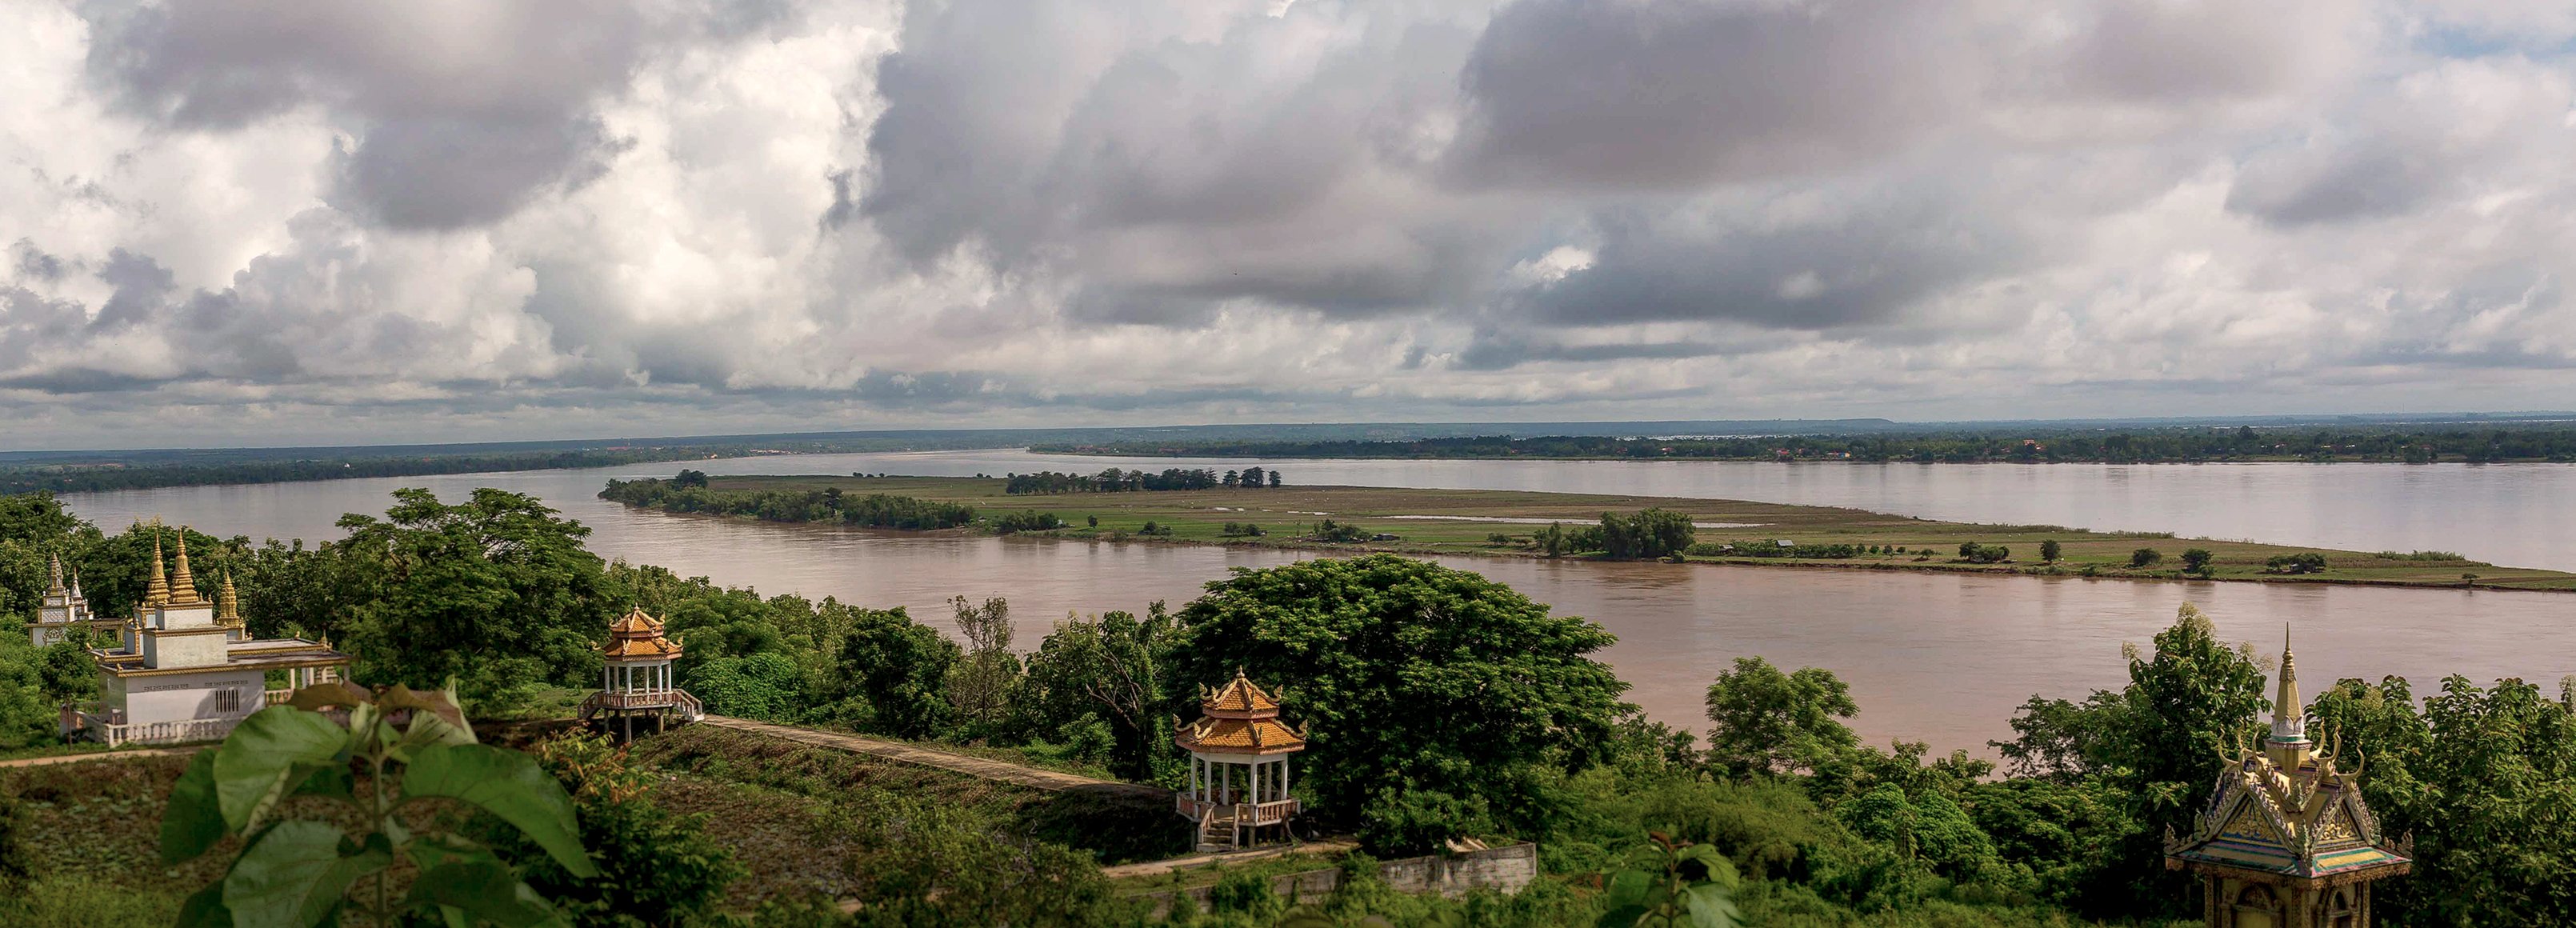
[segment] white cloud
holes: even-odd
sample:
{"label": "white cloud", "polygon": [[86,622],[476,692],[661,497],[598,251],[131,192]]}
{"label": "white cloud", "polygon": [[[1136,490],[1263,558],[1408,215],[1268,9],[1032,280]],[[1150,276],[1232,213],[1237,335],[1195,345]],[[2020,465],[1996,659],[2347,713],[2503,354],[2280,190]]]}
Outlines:
{"label": "white cloud", "polygon": [[266,0],[160,5],[28,0],[0,15],[0,409],[24,444],[134,444],[1063,421],[1876,414],[1915,417],[2576,405],[2576,322],[2563,283],[2576,268],[2575,18],[2540,5],[2475,2],[2087,3],[1969,0],[1887,8],[1841,0],[1302,0],[1012,0],[596,3],[351,6],[326,16]]}

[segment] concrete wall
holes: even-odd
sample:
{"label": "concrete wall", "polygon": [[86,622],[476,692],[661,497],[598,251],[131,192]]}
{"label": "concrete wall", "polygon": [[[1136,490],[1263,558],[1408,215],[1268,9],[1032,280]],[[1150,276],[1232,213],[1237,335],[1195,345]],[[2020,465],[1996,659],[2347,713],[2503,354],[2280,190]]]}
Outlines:
{"label": "concrete wall", "polygon": [[[1487,850],[1382,861],[1379,875],[1395,890],[1411,893],[1437,892],[1452,899],[1464,895],[1473,888],[1483,888],[1505,893],[1515,892],[1531,883],[1539,873],[1536,843],[1521,843]],[[1324,869],[1283,875],[1273,878],[1272,889],[1280,899],[1319,902],[1339,889],[1339,869]],[[1178,891],[1191,898],[1202,911],[1207,910],[1213,886],[1193,886]],[[1168,912],[1171,891],[1140,894],[1141,898],[1155,899],[1155,916],[1160,917]]]}
{"label": "concrete wall", "polygon": [[[246,717],[263,707],[264,676],[257,670],[236,670],[193,674],[154,675],[125,678],[124,706],[129,725],[197,719]],[[227,688],[235,693],[232,711],[220,710],[216,692]]]}

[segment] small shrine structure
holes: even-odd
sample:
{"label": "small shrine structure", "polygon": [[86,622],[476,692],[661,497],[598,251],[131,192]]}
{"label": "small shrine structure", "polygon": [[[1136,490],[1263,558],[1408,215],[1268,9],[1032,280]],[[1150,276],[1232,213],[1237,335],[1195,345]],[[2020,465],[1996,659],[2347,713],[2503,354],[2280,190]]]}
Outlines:
{"label": "small shrine structure", "polygon": [[38,605],[36,621],[28,626],[31,642],[39,648],[69,641],[75,631],[89,631],[122,638],[123,623],[115,619],[102,619],[93,614],[75,575],[66,586],[64,569],[58,555],[51,555],[48,566],[49,585]]}
{"label": "small shrine structure", "polygon": [[[207,600],[195,586],[182,531],[174,571],[166,576],[157,531],[147,592],[114,646],[89,648],[98,666],[101,696],[98,703],[63,707],[61,730],[66,737],[89,737],[112,745],[173,743],[221,739],[250,714],[288,699],[296,688],[341,679],[352,658],[325,643],[298,638],[251,640],[238,610],[238,599],[227,575],[215,600]],[[284,687],[272,689],[267,685],[273,672]]]}
{"label": "small shrine structure", "polygon": [[1202,718],[1177,728],[1174,742],[1189,754],[1191,764],[1188,791],[1176,797],[1176,810],[1197,825],[1196,849],[1205,852],[1242,849],[1272,834],[1284,841],[1291,837],[1287,828],[1302,806],[1290,793],[1289,755],[1305,749],[1305,737],[1280,721],[1278,702],[1239,672],[1236,677],[1214,693],[1202,688]]}
{"label": "small shrine structure", "polygon": [[604,666],[602,691],[587,698],[580,708],[579,718],[586,722],[598,719],[606,729],[609,719],[615,719],[620,736],[631,741],[637,716],[649,718],[654,732],[663,731],[674,718],[681,722],[695,722],[705,715],[701,701],[676,686],[674,663],[684,654],[681,644],[665,636],[663,623],[637,607],[611,625],[610,637],[603,648]]}
{"label": "small shrine structure", "polygon": [[2166,867],[2196,873],[2203,889],[2205,924],[2211,928],[2364,928],[2371,924],[2371,883],[2410,872],[2411,836],[2389,842],[2365,803],[2358,782],[2367,758],[2348,771],[2340,770],[2334,744],[2321,755],[2306,735],[2293,658],[2286,634],[2273,722],[2261,750],[2243,749],[2221,774],[2190,836],[2166,835]]}

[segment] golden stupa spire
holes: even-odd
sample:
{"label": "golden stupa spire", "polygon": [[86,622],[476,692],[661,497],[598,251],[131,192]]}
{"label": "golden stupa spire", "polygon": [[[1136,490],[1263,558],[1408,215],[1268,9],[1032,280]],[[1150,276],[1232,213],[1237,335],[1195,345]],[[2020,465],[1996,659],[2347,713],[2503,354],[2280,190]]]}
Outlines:
{"label": "golden stupa spire", "polygon": [[58,553],[51,553],[49,557],[49,586],[47,592],[47,596],[68,595],[68,591],[65,586],[63,568]]}
{"label": "golden stupa spire", "polygon": [[223,572],[217,600],[217,621],[221,624],[229,626],[241,626],[243,622],[239,614],[237,594],[228,569]]}
{"label": "golden stupa spire", "polygon": [[142,604],[147,607],[165,604],[169,602],[171,592],[169,584],[163,570],[163,552],[157,526],[153,533],[153,560],[152,571],[148,580],[147,591]]}
{"label": "golden stupa spire", "polygon": [[185,542],[186,529],[183,525],[179,531],[177,540],[175,568],[169,582],[169,600],[173,605],[188,606],[204,605],[204,600],[194,584]]}
{"label": "golden stupa spire", "polygon": [[2272,740],[2280,742],[2306,742],[2304,728],[2304,706],[2296,684],[2294,657],[2290,647],[2290,632],[2285,626],[2280,679],[2273,707]]}

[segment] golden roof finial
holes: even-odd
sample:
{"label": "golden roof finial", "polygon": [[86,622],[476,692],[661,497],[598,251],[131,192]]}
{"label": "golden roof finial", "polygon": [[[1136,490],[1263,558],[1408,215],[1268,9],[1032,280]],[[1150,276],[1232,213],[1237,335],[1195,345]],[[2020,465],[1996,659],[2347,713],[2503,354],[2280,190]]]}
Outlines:
{"label": "golden roof finial", "polygon": [[230,626],[239,626],[243,624],[239,614],[237,593],[227,568],[223,573],[217,601],[217,619],[219,623]]}
{"label": "golden roof finial", "polygon": [[152,572],[148,580],[147,591],[142,604],[147,607],[165,604],[169,601],[171,589],[163,570],[163,552],[157,527],[153,533],[153,561]]}
{"label": "golden roof finial", "polygon": [[186,606],[203,605],[203,600],[194,583],[185,542],[186,527],[182,526],[178,533],[177,539],[175,569],[169,583],[169,600],[172,604]]}
{"label": "golden roof finial", "polygon": [[2280,742],[2306,742],[2304,728],[2304,705],[2296,684],[2294,657],[2291,650],[2289,628],[2285,625],[2283,650],[2279,684],[2273,706],[2272,740]]}
{"label": "golden roof finial", "polygon": [[49,586],[47,592],[48,596],[69,594],[64,582],[64,573],[58,553],[49,553]]}

